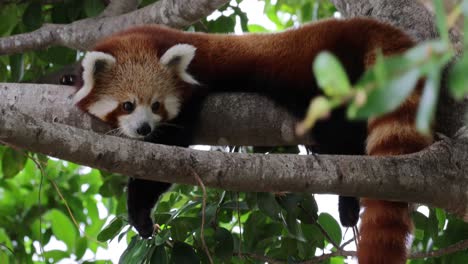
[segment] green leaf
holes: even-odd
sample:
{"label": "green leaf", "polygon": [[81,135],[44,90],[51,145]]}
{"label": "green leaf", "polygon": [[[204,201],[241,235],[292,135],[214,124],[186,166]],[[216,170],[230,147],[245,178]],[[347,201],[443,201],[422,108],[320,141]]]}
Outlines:
{"label": "green leaf", "polygon": [[65,3],[58,3],[54,5],[51,12],[51,18],[53,23],[60,24],[66,24],[71,22],[73,22],[69,19],[67,9],[68,11],[67,4]]}
{"label": "green leaf", "polygon": [[172,227],[171,229],[172,237],[177,240],[182,241],[184,241],[189,235],[193,233],[193,229],[194,230],[200,226],[201,222],[201,218],[197,217],[179,217],[174,219],[171,223]]}
{"label": "green leaf", "polygon": [[314,196],[310,194],[303,194],[304,198],[301,202],[301,211],[304,211],[307,217],[308,218],[314,220],[312,219],[317,219],[318,215],[318,207]]}
{"label": "green leaf", "polygon": [[316,224],[305,224],[301,223],[301,229],[309,247],[318,247],[323,248],[324,243],[324,237],[320,230],[317,226]]}
{"label": "green leaf", "polygon": [[7,67],[4,63],[0,61],[0,82],[6,82],[6,81],[8,77],[8,72]]}
{"label": "green leaf", "polygon": [[11,242],[10,238],[3,228],[0,228],[0,263],[6,263],[4,264],[12,263],[16,263],[13,261],[15,258],[15,253],[13,250],[13,245]]}
{"label": "green leaf", "polygon": [[323,96],[318,96],[313,98],[308,108],[305,119],[296,126],[296,134],[303,135],[315,125],[317,121],[328,116],[333,107],[332,102],[327,98]]}
{"label": "green leaf", "polygon": [[65,1],[67,14],[69,21],[73,21],[79,18],[83,10],[83,6],[84,2],[82,1]]}
{"label": "green leaf", "polygon": [[0,36],[8,35],[11,31],[16,26],[19,21],[18,17],[17,16],[17,6],[14,4],[10,4],[8,5],[2,5],[0,9],[0,21],[2,21],[0,24]]}
{"label": "green leaf", "polygon": [[278,220],[281,212],[281,209],[279,205],[275,199],[273,194],[264,192],[259,192],[257,195],[257,200],[258,206],[260,210],[261,211],[273,219],[274,219]]}
{"label": "green leaf", "polygon": [[362,119],[380,115],[393,111],[408,97],[415,87],[417,82],[420,77],[420,70],[415,68],[408,71],[395,78],[389,80],[383,87],[379,87],[371,91],[365,103],[360,107],[358,107],[355,113],[351,113],[352,118]]}
{"label": "green leaf", "polygon": [[444,210],[437,208],[435,208],[436,217],[438,221],[438,227],[439,231],[442,231],[445,225],[447,217],[446,218],[446,214]]}
{"label": "green leaf", "polygon": [[209,21],[207,24],[208,29],[210,33],[229,33],[234,31],[234,29],[236,22],[235,16],[229,16],[229,17],[222,15],[224,16],[221,16],[217,19],[213,21]]}
{"label": "green leaf", "polygon": [[89,17],[93,17],[98,15],[103,11],[105,7],[102,1],[100,0],[85,0],[83,2],[85,14]]}
{"label": "green leaf", "polygon": [[162,245],[167,241],[168,241],[171,236],[171,232],[170,229],[164,229],[155,235],[154,241],[156,246],[158,246]]}
{"label": "green leaf", "polygon": [[319,86],[324,92],[327,96],[334,97],[342,97],[348,95],[351,89],[350,82],[345,71],[343,67],[337,58],[332,53],[328,52],[321,52],[315,59],[313,65],[314,76],[316,77]]}
{"label": "green leaf", "polygon": [[451,93],[455,98],[459,100],[463,99],[466,94],[468,94],[468,74],[466,74],[468,71],[468,53],[465,52],[461,59],[457,61],[455,65],[450,69],[449,76],[449,88]]}
{"label": "green leaf", "polygon": [[224,228],[218,227],[215,232],[215,246],[214,248],[215,256],[227,263],[229,263],[229,261],[232,257],[234,248],[234,241],[230,231]]}
{"label": "green leaf", "polygon": [[299,222],[298,222],[295,214],[293,213],[287,213],[284,221],[283,221],[291,237],[292,237],[298,240],[298,241],[305,242],[306,240],[303,235]]}
{"label": "green leaf", "polygon": [[165,249],[164,246],[160,245],[161,246],[157,246],[154,250],[150,260],[150,264],[169,264],[167,254]]}
{"label": "green leaf", "polygon": [[326,213],[321,213],[318,218],[318,222],[326,231],[329,235],[333,242],[339,245],[341,241],[342,234],[340,226],[337,222],[330,214]]}
{"label": "green leaf", "polygon": [[181,242],[175,242],[172,250],[172,254],[171,263],[184,264],[198,264],[201,262],[200,261],[193,248],[189,245],[185,243]]}
{"label": "green leaf", "polygon": [[75,253],[76,259],[81,259],[84,255],[88,246],[88,242],[86,237],[81,237],[77,239],[77,241],[75,249]]}
{"label": "green leaf", "polygon": [[329,259],[329,264],[342,264],[346,263],[344,261],[344,257],[333,257]]}
{"label": "green leaf", "polygon": [[433,0],[434,7],[436,16],[436,23],[438,30],[439,33],[442,40],[447,43],[451,43],[450,42],[448,31],[447,19],[444,8],[443,1],[441,0]]}
{"label": "green leaf", "polygon": [[26,163],[27,159],[26,153],[22,151],[18,151],[11,148],[9,148],[3,153],[2,162],[2,169],[3,177],[9,179],[7,178],[12,178],[20,172],[24,167]]}
{"label": "green leaf", "polygon": [[72,63],[76,61],[76,51],[73,50],[68,48],[62,47],[51,47],[44,51],[41,51],[37,52],[39,58],[45,62],[54,64],[63,65],[67,65]]}
{"label": "green leaf", "polygon": [[119,263],[124,264],[134,264],[132,263],[138,264],[142,263],[148,249],[146,245],[147,245],[147,240],[141,239],[138,238],[140,237],[136,235],[134,236],[133,236],[127,248],[121,256],[119,260]]}
{"label": "green leaf", "polygon": [[97,235],[97,240],[101,242],[104,242],[112,239],[119,234],[122,229],[125,225],[121,217],[116,217]]}
{"label": "green leaf", "polygon": [[303,198],[302,194],[298,193],[287,193],[287,194],[280,196],[279,195],[276,199],[281,207],[289,214],[296,216],[297,216],[300,210],[299,206],[301,201],[303,200]]}
{"label": "green leaf", "polygon": [[76,228],[70,219],[62,212],[56,209],[52,209],[45,217],[47,219],[51,222],[52,231],[56,238],[64,242],[67,246],[69,252],[71,252],[75,247],[77,232]]}
{"label": "green leaf", "polygon": [[21,81],[23,79],[24,73],[24,55],[22,54],[14,54],[10,56],[9,57],[10,61],[11,73],[11,77],[12,81],[17,82]]}
{"label": "green leaf", "polygon": [[262,26],[257,24],[249,24],[248,27],[248,31],[254,33],[265,32],[269,32],[269,30]]}
{"label": "green leaf", "polygon": [[415,239],[422,241],[424,239],[425,233],[426,228],[427,230],[428,219],[425,215],[417,211],[412,213],[412,217],[415,228],[415,233],[414,231],[415,237]]}
{"label": "green leaf", "polygon": [[39,1],[35,1],[31,3],[30,3],[26,9],[23,14],[23,23],[25,24],[27,31],[32,31],[39,28],[42,24],[42,11],[41,4]]}
{"label": "green leaf", "polygon": [[439,92],[440,74],[440,68],[435,67],[431,73],[426,78],[422,96],[420,102],[418,109],[416,120],[416,126],[419,131],[426,134],[429,134],[431,130],[431,125],[435,111],[436,104]]}
{"label": "green leaf", "polygon": [[53,263],[56,263],[65,258],[69,257],[69,255],[67,252],[59,250],[52,250],[44,252],[45,258],[49,260],[50,259],[54,260],[53,261]]}
{"label": "green leaf", "polygon": [[430,209],[430,213],[429,215],[427,228],[426,228],[428,232],[427,232],[429,237],[427,238],[436,238],[438,235],[438,230],[439,232],[438,225],[438,220],[434,209]]}

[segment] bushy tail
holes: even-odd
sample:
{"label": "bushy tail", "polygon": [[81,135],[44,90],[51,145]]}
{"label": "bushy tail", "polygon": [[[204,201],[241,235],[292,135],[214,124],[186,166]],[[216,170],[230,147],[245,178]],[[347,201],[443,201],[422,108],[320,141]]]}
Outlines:
{"label": "bushy tail", "polygon": [[[358,256],[359,264],[402,264],[406,263],[407,253],[408,238],[412,231],[412,224],[407,203],[376,200],[370,199],[363,199],[362,204],[365,209],[361,218],[360,237],[360,241],[358,247]],[[420,83],[414,93],[395,111],[378,118],[370,120],[368,125],[367,152],[370,155],[398,155],[411,153],[419,151],[426,147],[432,143],[432,137],[418,132],[415,127],[415,118],[421,91],[421,87],[422,83]],[[410,175],[403,175],[400,177],[410,177]]]}
{"label": "bushy tail", "polygon": [[363,199],[363,203],[365,210],[361,218],[360,239],[358,250],[358,256],[359,264],[402,264],[406,263],[408,238],[412,230],[412,223],[410,217],[407,203],[394,202],[377,200]]}

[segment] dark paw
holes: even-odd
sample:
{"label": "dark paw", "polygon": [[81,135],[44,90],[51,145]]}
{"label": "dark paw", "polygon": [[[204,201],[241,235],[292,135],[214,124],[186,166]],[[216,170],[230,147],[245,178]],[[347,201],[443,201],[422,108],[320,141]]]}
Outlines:
{"label": "dark paw", "polygon": [[151,215],[147,212],[139,212],[139,214],[132,219],[130,219],[130,224],[135,227],[139,235],[144,238],[148,238],[152,236],[154,231],[154,228],[153,223],[150,217],[148,216]]}
{"label": "dark paw", "polygon": [[145,223],[139,224],[134,226],[137,230],[140,236],[144,238],[148,238],[152,236],[154,231],[153,224],[150,219],[150,221],[145,221]]}
{"label": "dark paw", "polygon": [[360,204],[358,199],[354,197],[340,196],[339,197],[339,211],[340,221],[342,225],[342,226],[349,227],[355,227],[359,219]]}

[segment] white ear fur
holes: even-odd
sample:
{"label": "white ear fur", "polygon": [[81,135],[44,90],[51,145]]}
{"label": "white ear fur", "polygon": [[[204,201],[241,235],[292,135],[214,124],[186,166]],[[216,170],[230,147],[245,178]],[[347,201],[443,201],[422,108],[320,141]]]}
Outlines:
{"label": "white ear fur", "polygon": [[88,112],[93,115],[103,120],[105,120],[106,116],[117,108],[119,104],[117,101],[111,98],[103,98],[96,102],[95,102],[89,106],[88,107]]}
{"label": "white ear fur", "polygon": [[170,96],[167,96],[164,101],[164,105],[166,109],[168,115],[168,119],[172,119],[176,117],[180,111],[181,104],[180,99],[175,96]]}
{"label": "white ear fur", "polygon": [[101,52],[91,51],[92,52],[87,52],[82,62],[83,70],[82,79],[83,77],[83,85],[73,97],[73,103],[76,104],[88,95],[91,91],[94,85],[94,77],[96,65],[97,62],[103,62],[107,67],[111,66],[115,64],[116,60],[112,55]]}
{"label": "white ear fur", "polygon": [[195,55],[196,47],[188,44],[176,44],[170,48],[162,55],[160,59],[160,63],[168,67],[174,68],[182,80],[190,84],[194,84],[198,85],[199,83],[186,71],[189,65]]}

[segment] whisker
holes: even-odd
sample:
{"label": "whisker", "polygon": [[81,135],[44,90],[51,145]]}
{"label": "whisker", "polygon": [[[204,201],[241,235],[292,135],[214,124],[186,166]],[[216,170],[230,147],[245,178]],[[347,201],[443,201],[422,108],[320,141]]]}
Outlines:
{"label": "whisker", "polygon": [[107,135],[119,132],[121,130],[120,126],[119,128],[112,129],[106,132],[105,135]]}

